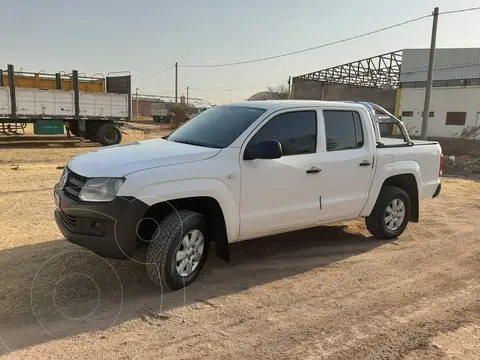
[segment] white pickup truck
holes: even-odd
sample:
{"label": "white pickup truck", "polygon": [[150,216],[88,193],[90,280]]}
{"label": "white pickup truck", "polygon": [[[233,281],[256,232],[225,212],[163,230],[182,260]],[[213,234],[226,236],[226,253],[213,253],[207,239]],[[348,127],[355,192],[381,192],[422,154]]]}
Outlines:
{"label": "white pickup truck", "polygon": [[411,141],[401,121],[380,107],[371,103],[307,101],[260,101],[217,106],[205,111],[164,138],[111,146],[78,155],[71,159],[54,190],[56,206],[55,216],[58,227],[69,241],[89,249],[101,256],[113,258],[128,258],[143,245],[148,246],[146,269],[151,280],[158,285],[177,290],[193,282],[203,267],[212,241],[220,258],[229,261],[229,243],[281,233],[359,217],[365,217],[367,229],[377,238],[388,239],[398,237],[410,221],[419,222],[419,201],[438,196],[441,190],[440,177],[443,166],[443,155],[437,142]]}

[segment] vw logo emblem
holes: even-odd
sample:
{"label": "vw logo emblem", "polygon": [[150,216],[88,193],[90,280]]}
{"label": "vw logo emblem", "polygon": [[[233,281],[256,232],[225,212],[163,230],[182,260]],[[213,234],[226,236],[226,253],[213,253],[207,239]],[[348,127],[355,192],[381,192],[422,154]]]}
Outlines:
{"label": "vw logo emblem", "polygon": [[65,171],[62,175],[61,179],[60,180],[60,184],[61,188],[64,188],[66,184],[68,177],[68,171]]}

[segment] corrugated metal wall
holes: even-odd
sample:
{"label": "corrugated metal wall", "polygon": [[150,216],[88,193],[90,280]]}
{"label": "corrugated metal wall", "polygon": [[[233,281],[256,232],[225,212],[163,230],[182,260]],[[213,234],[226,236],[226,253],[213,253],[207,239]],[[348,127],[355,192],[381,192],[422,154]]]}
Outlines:
{"label": "corrugated metal wall", "polygon": [[[467,48],[465,49],[437,49],[435,55],[435,63],[433,80],[442,80],[471,79],[480,78],[480,48]],[[400,81],[401,83],[410,82],[427,81],[427,71],[429,56],[429,49],[405,49],[403,52]]]}

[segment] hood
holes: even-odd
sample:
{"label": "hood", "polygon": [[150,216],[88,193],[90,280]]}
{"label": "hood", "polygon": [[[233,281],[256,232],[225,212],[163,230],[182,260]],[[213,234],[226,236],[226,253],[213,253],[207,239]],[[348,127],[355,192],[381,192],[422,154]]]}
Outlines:
{"label": "hood", "polygon": [[220,149],[216,149],[183,144],[171,141],[160,139],[156,139],[134,142],[101,148],[77,155],[71,159],[67,165],[70,170],[82,176],[89,177],[123,177],[130,173],[150,168],[179,164],[207,159],[214,156],[219,153]]}

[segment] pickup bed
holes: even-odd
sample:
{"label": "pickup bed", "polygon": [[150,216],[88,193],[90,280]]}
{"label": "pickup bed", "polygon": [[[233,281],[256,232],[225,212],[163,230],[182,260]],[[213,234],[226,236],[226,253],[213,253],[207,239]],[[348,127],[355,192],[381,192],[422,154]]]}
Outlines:
{"label": "pickup bed", "polygon": [[343,220],[364,217],[369,231],[377,238],[390,239],[400,236],[410,221],[419,221],[419,201],[439,195],[443,158],[438,142],[412,142],[401,121],[380,107],[371,103],[304,101],[259,101],[216,106],[200,114],[165,138],[111,146],[78,155],[71,159],[54,190],[56,205],[55,216],[57,224],[68,241],[90,249],[101,256],[113,258],[130,258],[141,246],[148,246],[146,269],[151,280],[158,285],[178,289],[193,282],[203,267],[212,241],[220,258],[229,261],[229,243],[297,230]]}

